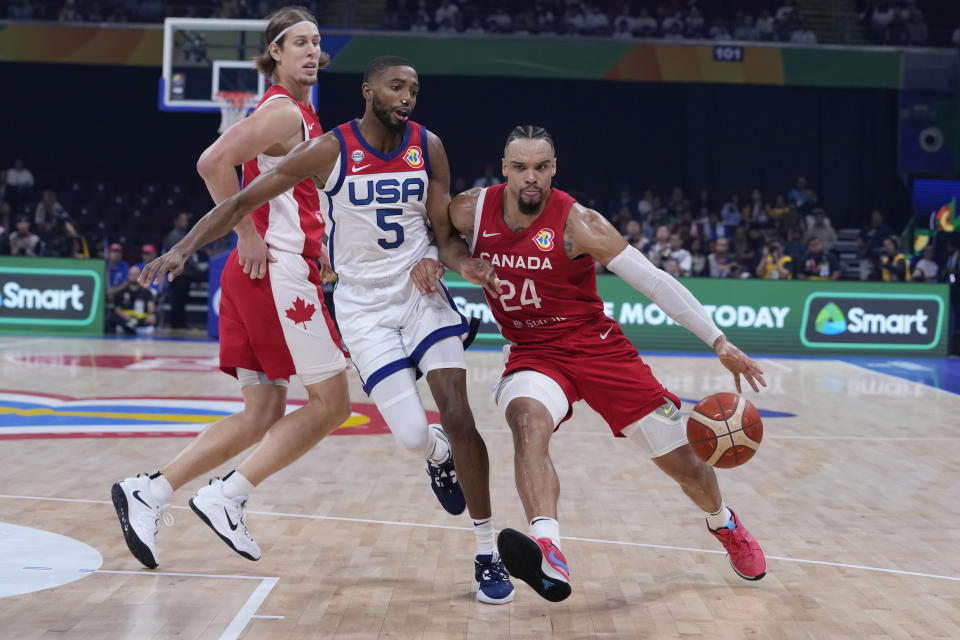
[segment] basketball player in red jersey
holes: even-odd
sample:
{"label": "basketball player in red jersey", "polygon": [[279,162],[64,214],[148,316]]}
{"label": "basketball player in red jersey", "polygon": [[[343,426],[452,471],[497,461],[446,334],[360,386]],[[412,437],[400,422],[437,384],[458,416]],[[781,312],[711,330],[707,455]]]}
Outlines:
{"label": "basketball player in red jersey", "polygon": [[[253,209],[309,178],[322,188],[331,229],[329,243],[331,263],[339,277],[335,297],[341,333],[363,383],[400,445],[409,450],[444,452],[455,459],[456,473],[431,474],[434,485],[458,479],[462,496],[458,512],[466,506],[472,518],[477,545],[474,568],[478,600],[495,605],[512,601],[515,592],[495,547],[489,491],[489,462],[485,444],[477,429],[467,400],[465,362],[462,339],[469,325],[448,296],[419,292],[409,273],[420,263],[436,265],[437,250],[430,242],[426,219],[445,216],[450,199],[450,172],[444,147],[438,136],[410,120],[420,87],[418,74],[406,60],[387,55],[373,60],[365,71],[362,92],[367,104],[363,117],[341,125],[325,135],[300,144],[269,171],[207,213],[173,249],[144,267],[142,281],[179,274],[187,257],[210,240],[230,230]],[[448,436],[438,439],[438,429],[429,426],[416,387],[414,369],[424,372]],[[443,504],[450,498],[444,492],[434,488]],[[434,279],[434,288],[444,288]]]}
{"label": "basketball player in red jersey", "polygon": [[[733,373],[738,393],[741,374],[757,392],[765,382],[760,368],[725,337],[696,299],[676,280],[656,268],[599,214],[580,205],[571,196],[550,186],[557,167],[552,139],[544,129],[528,125],[514,129],[506,141],[502,170],[508,182],[487,189],[471,189],[452,200],[448,216],[431,217],[442,262],[483,288],[504,337],[511,343],[503,377],[493,393],[514,435],[516,484],[530,525],[530,535],[506,528],[498,535],[498,548],[510,574],[525,581],[546,599],[559,602],[570,594],[569,571],[561,550],[557,512],[559,482],[547,450],[552,432],[571,415],[571,404],[582,398],[607,421],[615,435],[635,441],[706,514],[708,529],[727,549],[733,569],[743,578],[756,581],[766,573],[765,559],[761,548],[723,501],[713,469],[697,458],[686,441],[684,423],[679,416],[680,401],[657,381],[615,321],[606,316],[596,290],[595,259],[647,296],[673,319],[713,347],[722,364]],[[461,235],[469,241],[473,256],[469,255]]]}
{"label": "basketball player in red jersey", "polygon": [[[234,226],[239,242],[226,264],[221,282],[220,325],[220,368],[239,379],[245,409],[210,426],[157,473],[128,478],[113,485],[112,496],[130,552],[149,569],[158,565],[156,541],[158,520],[166,507],[162,506],[173,491],[259,442],[257,449],[233,471],[201,488],[190,501],[191,508],[236,552],[252,561],[260,558],[260,550],[245,527],[245,502],[251,491],[265,479],[297,459],[351,416],[344,357],[324,303],[316,260],[323,257],[324,224],[315,187],[309,179],[290,186]],[[330,57],[320,49],[320,37],[315,18],[303,8],[288,7],[271,14],[265,34],[266,52],[256,61],[261,72],[274,82],[252,115],[229,129],[201,155],[197,167],[216,203],[240,191],[234,167],[242,164],[244,188],[300,142],[323,134],[310,100],[311,89]],[[309,403],[285,416],[288,378],[298,373],[307,391]],[[296,323],[285,311],[298,303],[316,312],[309,318],[296,316]]]}

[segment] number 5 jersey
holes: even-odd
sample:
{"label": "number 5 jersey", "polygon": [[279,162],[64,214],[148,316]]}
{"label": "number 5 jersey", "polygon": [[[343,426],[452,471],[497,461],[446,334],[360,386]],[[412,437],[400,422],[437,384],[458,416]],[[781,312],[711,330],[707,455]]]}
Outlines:
{"label": "number 5 jersey", "polygon": [[402,141],[392,153],[382,153],[369,144],[361,134],[357,119],[333,129],[341,145],[339,158],[321,193],[321,208],[329,225],[329,251],[332,268],[343,282],[374,283],[406,273],[424,257],[437,258],[436,248],[432,247],[426,205],[430,168],[427,146],[427,130],[420,124],[408,121]]}

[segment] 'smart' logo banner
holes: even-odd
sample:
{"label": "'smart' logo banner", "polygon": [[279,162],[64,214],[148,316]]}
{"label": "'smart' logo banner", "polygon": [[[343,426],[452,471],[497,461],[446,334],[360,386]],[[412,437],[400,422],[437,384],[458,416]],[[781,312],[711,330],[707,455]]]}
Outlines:
{"label": "'smart' logo banner", "polygon": [[[895,350],[901,355],[946,355],[949,288],[943,284],[860,282],[842,282],[684,278],[679,281],[694,294],[717,325],[733,342],[750,354],[857,353],[880,353]],[[658,306],[616,276],[602,274],[598,279],[598,292],[604,303],[604,312],[620,324],[625,334],[641,353],[658,351],[705,352],[710,350],[699,339],[668,317]],[[482,345],[503,345],[503,341],[481,289],[448,273],[446,279],[452,297],[463,315],[481,318],[482,326],[476,342]]]}
{"label": "'smart' logo banner", "polygon": [[26,333],[65,334],[71,333],[102,334],[104,305],[104,264],[102,260],[19,258],[0,258],[0,332]]}
{"label": "'smart' logo banner", "polygon": [[946,310],[944,297],[922,293],[889,293],[885,295],[857,292],[816,292],[807,296],[804,305],[801,340],[806,347],[823,349],[924,350],[934,349],[940,341]]}

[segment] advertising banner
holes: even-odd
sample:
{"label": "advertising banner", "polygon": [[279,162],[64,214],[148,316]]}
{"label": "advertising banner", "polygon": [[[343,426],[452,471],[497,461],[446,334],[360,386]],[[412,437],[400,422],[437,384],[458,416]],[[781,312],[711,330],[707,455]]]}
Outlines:
{"label": "advertising banner", "polygon": [[[667,41],[638,43],[616,39],[535,39],[520,37],[474,38],[452,38],[419,34],[349,34],[333,29],[322,31],[324,47],[335,58],[330,73],[361,73],[372,58],[399,51],[415,62],[421,75],[524,77],[646,82],[707,83],[897,89],[900,85],[903,52],[853,47],[779,47],[767,42],[760,46]],[[13,23],[0,26],[0,61],[110,65],[161,66],[163,55],[163,25],[116,25],[104,26],[55,23]],[[200,50],[204,58],[216,59],[220,54],[209,32],[198,27],[196,33],[204,34]],[[939,52],[924,51],[924,56],[940,56],[949,61],[955,52],[945,49]]]}
{"label": "advertising banner", "polygon": [[104,323],[105,287],[105,263],[101,260],[85,260],[62,258],[33,258],[1,257],[0,262],[0,333],[85,334],[102,334]]}
{"label": "advertising banner", "polygon": [[[715,322],[733,342],[749,353],[780,354],[857,354],[894,352],[904,355],[946,356],[948,347],[949,290],[947,285],[911,283],[783,281],[688,278],[681,281],[702,303]],[[666,351],[705,351],[709,348],[692,334],[676,324],[657,306],[616,276],[598,275],[598,293],[604,301],[606,314],[619,322],[626,335],[641,352]],[[481,289],[449,273],[446,280],[454,300],[465,315],[479,317],[482,322],[477,344],[498,345],[503,342]]]}

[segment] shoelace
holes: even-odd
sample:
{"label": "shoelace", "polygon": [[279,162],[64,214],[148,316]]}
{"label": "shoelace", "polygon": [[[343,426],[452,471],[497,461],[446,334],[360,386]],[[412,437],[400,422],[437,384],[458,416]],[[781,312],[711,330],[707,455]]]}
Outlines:
{"label": "shoelace", "polygon": [[433,475],[433,479],[437,486],[443,489],[450,489],[457,481],[456,471],[453,467],[453,461],[452,458],[448,461],[438,465],[430,464]]}
{"label": "shoelace", "polygon": [[738,528],[728,529],[730,533],[722,538],[725,542],[725,546],[729,552],[733,551],[737,553],[745,552],[749,552],[750,550],[748,541]]}
{"label": "shoelace", "polygon": [[162,520],[165,526],[170,527],[174,524],[174,518],[172,513],[169,514],[170,504],[164,504],[158,508],[154,520],[154,537],[158,536],[159,526],[159,522]]}
{"label": "shoelace", "polygon": [[494,562],[481,564],[482,569],[481,574],[481,579],[486,581],[501,582],[508,580],[508,575],[502,565],[502,561]]}

